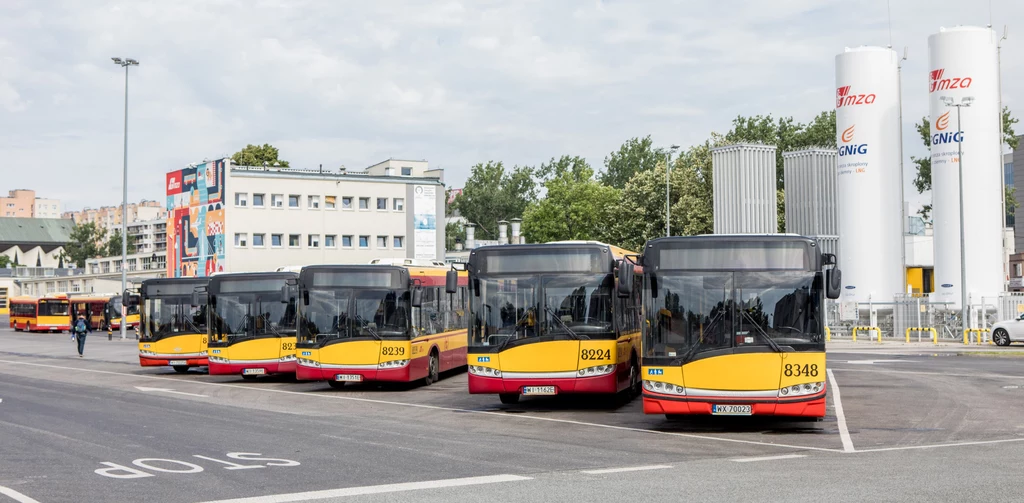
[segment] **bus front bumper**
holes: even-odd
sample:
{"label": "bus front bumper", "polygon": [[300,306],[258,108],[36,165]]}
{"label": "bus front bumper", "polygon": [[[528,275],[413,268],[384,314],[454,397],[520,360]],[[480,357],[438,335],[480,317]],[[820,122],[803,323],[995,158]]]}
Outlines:
{"label": "bus front bumper", "polygon": [[70,331],[71,327],[69,324],[39,324],[35,325],[32,325],[32,331],[49,331],[53,332]]}
{"label": "bus front bumper", "polygon": [[296,362],[294,359],[283,361],[276,359],[272,360],[242,361],[237,360],[215,361],[211,359],[208,365],[210,375],[258,375],[289,374],[296,373]]}
{"label": "bus front bumper", "polygon": [[307,361],[299,361],[295,371],[297,380],[317,381],[364,382],[370,381],[389,382],[409,382],[411,378],[411,365],[406,365],[402,367],[387,369],[380,369],[375,365],[340,365],[324,364],[317,362],[311,362]]}
{"label": "bus front bumper", "polygon": [[644,390],[642,397],[644,414],[687,415],[712,415],[712,406],[717,405],[751,405],[751,415],[797,416],[804,417],[824,417],[825,413],[826,395],[825,390],[815,395],[786,399],[767,399],[745,400],[728,397],[719,398],[702,396],[698,397],[677,396],[654,393]]}
{"label": "bus front bumper", "polygon": [[554,386],[557,394],[570,393],[583,393],[610,394],[618,391],[617,372],[605,375],[590,377],[561,377],[553,378],[540,376],[534,377],[519,378],[491,377],[469,374],[468,379],[468,386],[470,394],[490,394],[523,393],[523,387]]}
{"label": "bus front bumper", "polygon": [[184,366],[195,367],[208,365],[208,360],[206,356],[186,355],[139,355],[140,365],[144,367],[161,366]]}

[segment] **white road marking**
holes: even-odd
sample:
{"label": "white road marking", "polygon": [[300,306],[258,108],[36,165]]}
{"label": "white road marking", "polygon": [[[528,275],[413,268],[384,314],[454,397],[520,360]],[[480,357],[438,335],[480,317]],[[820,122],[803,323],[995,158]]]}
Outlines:
{"label": "white road marking", "polygon": [[642,471],[664,469],[673,468],[669,465],[648,465],[646,466],[623,467],[617,468],[613,468],[589,470],[581,470],[581,473],[594,475],[625,472]]}
{"label": "white road marking", "polygon": [[1024,438],[1016,438],[1014,439],[1007,439],[983,441],[974,441],[954,443],[913,446],[907,446],[869,449],[856,451],[860,453],[898,451],[955,447],[966,446],[983,445],[1007,443],[1024,442]]}
{"label": "white road marking", "polygon": [[495,475],[489,476],[472,477],[440,480],[356,487],[273,495],[203,502],[206,503],[277,503],[300,502],[363,495],[392,493],[453,487],[458,487],[532,480],[532,478],[514,475]]}
{"label": "white road marking", "polygon": [[842,406],[839,388],[831,368],[828,368],[827,374],[832,390],[833,399],[839,430],[844,452],[855,452],[846,421],[845,414]]}
{"label": "white road marking", "polygon": [[870,365],[878,363],[917,363],[909,360],[883,360],[850,360],[843,362],[836,362],[839,363],[855,364],[864,365]]}
{"label": "white road marking", "polygon": [[[827,452],[844,452],[838,449],[814,447],[709,436],[612,425],[546,417],[534,416],[526,414],[507,414],[502,412],[486,411],[401,402],[346,396],[336,394],[314,393],[257,387],[235,384],[198,381],[187,382],[198,385],[241,389],[251,391],[302,396],[307,398],[330,399],[387,405],[391,405],[423,409],[493,416],[514,420],[519,419],[559,423],[649,434],[741,444]],[[145,379],[150,379],[180,383],[185,382],[175,378],[158,376],[61,366],[31,362],[0,360],[0,363],[58,369]]]}
{"label": "white road marking", "polygon": [[9,488],[0,485],[0,494],[8,497],[14,500],[19,503],[40,503],[40,502],[19,492]]}
{"label": "white road marking", "polygon": [[865,372],[884,373],[899,374],[922,375],[957,377],[979,378],[998,379],[1024,379],[1024,375],[979,374],[960,374],[941,372],[911,371],[880,369],[840,368],[833,369],[843,372]]}
{"label": "white road marking", "polygon": [[807,457],[806,455],[794,454],[788,455],[768,456],[762,457],[744,458],[740,458],[732,459],[731,461],[743,463],[748,462],[770,461],[775,460],[791,459]]}
{"label": "white road marking", "polygon": [[208,397],[208,395],[198,394],[189,393],[176,391],[171,389],[164,388],[160,388],[142,387],[136,386],[135,388],[140,391],[147,392],[158,392],[174,394],[197,397]]}

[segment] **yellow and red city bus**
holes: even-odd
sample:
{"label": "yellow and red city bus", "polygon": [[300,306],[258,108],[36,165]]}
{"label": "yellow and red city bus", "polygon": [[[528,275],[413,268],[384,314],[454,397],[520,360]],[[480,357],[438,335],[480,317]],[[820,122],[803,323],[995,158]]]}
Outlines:
{"label": "yellow and red city bus", "polygon": [[11,307],[9,323],[12,329],[32,332],[53,332],[70,331],[71,327],[68,296],[64,294],[51,294],[39,298],[22,296],[12,298],[10,302]]}
{"label": "yellow and red city bus", "polygon": [[296,377],[301,380],[326,380],[332,387],[339,388],[345,384],[371,381],[406,382],[422,380],[427,384],[437,381],[441,373],[464,366],[466,361],[465,273],[457,275],[454,293],[446,293],[446,272],[451,269],[442,266],[396,265],[319,265],[303,267],[299,276],[299,317]]}
{"label": "yellow and red city bus", "polygon": [[[824,417],[826,404],[826,369],[824,311],[825,298],[839,298],[841,272],[834,267],[835,255],[821,253],[814,239],[793,235],[709,235],[705,236],[659,238],[647,242],[641,259],[645,317],[642,362],[644,412],[673,418],[684,415],[764,415]],[[631,264],[620,268],[620,281],[633,274]]]}
{"label": "yellow and red city bus", "polygon": [[295,372],[295,353],[297,318],[296,307],[298,274],[291,272],[222,274],[213,276],[207,288],[208,308],[210,313],[208,353],[210,375],[240,375],[248,380],[260,375],[291,374]]}
{"label": "yellow and red city bus", "polygon": [[190,367],[207,366],[207,311],[206,300],[193,293],[207,286],[209,278],[203,277],[183,278],[157,278],[144,281],[140,289],[140,310],[139,357],[141,366],[170,366],[180,373],[187,372]]}
{"label": "yellow and red city bus", "polygon": [[86,295],[82,296],[71,296],[69,300],[70,304],[70,318],[73,326],[79,315],[85,316],[87,322],[92,330],[104,330],[106,327],[106,315],[110,298],[109,296],[99,296]]}
{"label": "yellow and red city bus", "polygon": [[[116,330],[120,330],[122,315],[122,308],[123,300],[121,295],[113,296],[108,299],[108,324],[111,329]],[[133,329],[137,328],[140,322],[140,307],[141,299],[139,294],[135,293],[129,293],[129,299],[126,317],[127,322],[126,329]]]}
{"label": "yellow and red city bus", "polygon": [[468,337],[469,392],[476,394],[497,394],[503,404],[517,403],[521,396],[590,393],[631,398],[640,393],[640,339],[641,305],[639,292],[623,297],[616,294],[616,269],[628,252],[608,244],[593,242],[560,242],[543,244],[486,246],[472,250],[467,265],[470,281],[470,309],[471,325]]}

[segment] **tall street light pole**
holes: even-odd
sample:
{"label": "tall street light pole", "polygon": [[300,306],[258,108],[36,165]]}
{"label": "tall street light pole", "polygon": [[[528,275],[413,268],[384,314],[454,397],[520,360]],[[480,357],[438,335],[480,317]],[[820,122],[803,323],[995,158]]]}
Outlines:
{"label": "tall street light pole", "polygon": [[666,237],[671,236],[670,225],[670,178],[669,176],[671,168],[671,162],[672,154],[680,147],[677,145],[672,145],[669,150],[666,162]]}
{"label": "tall street light pole", "polygon": [[961,107],[969,107],[974,98],[966,97],[962,98],[961,103],[954,103],[952,97],[943,97],[942,100],[947,107],[956,107],[957,111],[957,132],[960,136],[958,143],[959,202],[960,244],[961,286],[961,309],[962,329],[966,330],[968,328],[968,315],[966,273],[965,240],[964,197],[964,183],[962,163],[962,143],[964,139],[961,123]]}
{"label": "tall street light pole", "polygon": [[112,61],[125,69],[125,91],[124,124],[123,169],[122,231],[121,292],[122,303],[121,308],[120,337],[123,341],[126,337],[127,316],[129,305],[127,290],[127,208],[128,201],[127,190],[128,161],[127,157],[128,107],[128,67],[140,65],[138,61],[130,58],[123,58],[113,57]]}

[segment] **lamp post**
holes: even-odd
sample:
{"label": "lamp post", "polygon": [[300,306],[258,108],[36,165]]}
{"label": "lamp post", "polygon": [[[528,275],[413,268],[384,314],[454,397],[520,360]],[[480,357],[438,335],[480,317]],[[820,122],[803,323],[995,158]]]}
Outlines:
{"label": "lamp post", "polygon": [[125,69],[125,92],[124,125],[123,168],[123,190],[122,213],[122,229],[121,294],[122,300],[121,311],[120,336],[122,340],[126,339],[127,311],[129,302],[126,294],[127,290],[127,197],[127,185],[128,163],[127,157],[128,107],[128,67],[140,65],[138,61],[130,58],[123,58],[113,57],[111,61]]}
{"label": "lamp post", "polygon": [[672,154],[680,147],[677,145],[672,145],[669,150],[666,161],[666,237],[671,236],[670,225],[670,177],[669,177],[671,166],[671,162]]}
{"label": "lamp post", "polygon": [[961,123],[961,108],[970,106],[973,101],[973,97],[965,97],[961,99],[961,103],[955,103],[951,97],[946,96],[940,98],[947,107],[955,107],[957,110],[957,132],[960,136],[960,140],[957,141],[958,151],[959,195],[960,252],[961,278],[961,307],[962,329],[965,330],[968,328],[968,313],[966,283],[965,231],[964,204],[964,184],[962,164],[962,147],[963,137]]}

